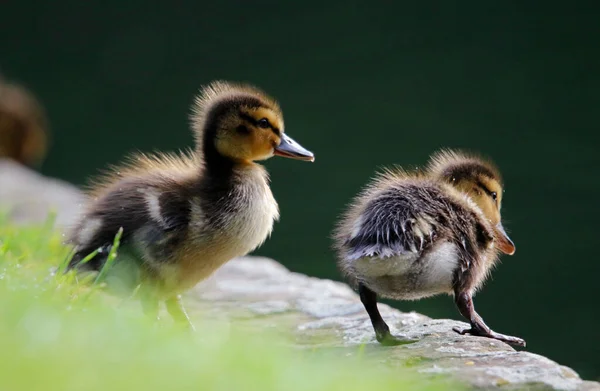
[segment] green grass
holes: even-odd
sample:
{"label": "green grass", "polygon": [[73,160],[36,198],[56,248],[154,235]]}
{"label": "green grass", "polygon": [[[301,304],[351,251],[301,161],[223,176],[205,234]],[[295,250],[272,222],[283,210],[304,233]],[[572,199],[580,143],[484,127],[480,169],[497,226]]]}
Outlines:
{"label": "green grass", "polygon": [[[197,323],[197,333],[189,333],[173,328],[170,322],[157,323],[145,318],[135,303],[123,302],[102,292],[94,281],[78,281],[73,274],[51,273],[69,259],[69,249],[61,246],[62,238],[52,231],[51,223],[36,227],[17,228],[0,220],[0,390],[171,390],[184,389],[213,390],[378,390],[441,390],[448,386],[424,381],[410,374],[391,369],[362,357],[358,348],[354,357],[340,357],[285,348],[274,335],[253,333],[214,322]],[[94,277],[101,281],[103,273]]]}

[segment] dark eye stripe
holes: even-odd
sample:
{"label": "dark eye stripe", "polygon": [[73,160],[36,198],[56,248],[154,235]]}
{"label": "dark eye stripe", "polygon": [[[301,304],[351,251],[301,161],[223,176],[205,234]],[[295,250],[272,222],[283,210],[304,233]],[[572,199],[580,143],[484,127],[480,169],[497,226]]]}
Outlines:
{"label": "dark eye stripe", "polygon": [[[495,193],[485,186],[482,182],[478,181],[477,184],[478,187],[482,189],[485,193],[491,197],[496,201],[498,200],[496,199],[498,198],[494,198],[493,194]],[[497,197],[497,195],[495,196]]]}
{"label": "dark eye stripe", "polygon": [[254,125],[257,126],[258,121],[253,117],[247,114],[241,112],[240,117]]}
{"label": "dark eye stripe", "polygon": [[[253,117],[249,115],[244,113],[240,113],[240,117],[249,122],[255,126],[258,126],[258,121]],[[277,136],[281,136],[281,133],[279,129],[275,127],[269,122],[269,127]]]}

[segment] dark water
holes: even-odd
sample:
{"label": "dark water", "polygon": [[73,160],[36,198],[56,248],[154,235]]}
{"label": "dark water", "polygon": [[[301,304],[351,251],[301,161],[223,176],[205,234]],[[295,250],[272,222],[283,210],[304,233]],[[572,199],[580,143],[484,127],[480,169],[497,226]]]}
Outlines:
{"label": "dark water", "polygon": [[[267,162],[283,215],[271,239],[259,252],[278,259],[295,271],[338,279],[328,237],[337,214],[379,166],[392,164],[421,165],[432,151],[443,146],[474,149],[493,157],[504,173],[506,189],[503,213],[518,252],[505,258],[475,302],[480,313],[496,331],[525,337],[529,349],[571,366],[588,379],[600,377],[600,336],[598,232],[599,157],[598,116],[600,81],[600,6],[591,2],[498,2],[483,5],[478,1],[401,4],[383,6],[375,3],[304,1],[301,6],[291,2],[109,1],[86,4],[71,0],[11,3],[1,6],[0,66],[6,77],[23,82],[41,97],[49,112],[54,135],[53,149],[42,171],[81,184],[87,176],[131,150],[179,149],[192,143],[187,127],[188,105],[200,85],[216,78],[250,81],[279,98],[285,111],[287,132],[316,154],[315,164],[276,159]],[[395,304],[402,309],[420,311],[434,317],[459,317],[449,297]]]}

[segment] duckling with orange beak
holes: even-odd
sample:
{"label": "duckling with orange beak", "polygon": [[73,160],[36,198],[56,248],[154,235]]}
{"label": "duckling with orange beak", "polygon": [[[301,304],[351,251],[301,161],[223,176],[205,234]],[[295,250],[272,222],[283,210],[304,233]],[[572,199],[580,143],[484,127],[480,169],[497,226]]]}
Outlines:
{"label": "duckling with orange beak", "polygon": [[[256,162],[276,155],[306,161],[314,161],[314,155],[285,134],[282,111],[274,99],[255,87],[224,82],[214,82],[203,89],[193,106],[192,127],[196,140],[196,150],[187,155],[134,156],[128,164],[114,169],[91,193],[90,204],[70,236],[70,242],[76,246],[76,253],[70,264],[70,268],[100,270],[106,261],[106,255],[119,228],[123,228],[119,255],[114,266],[118,270],[134,269],[134,283],[141,282],[142,292],[142,305],[145,313],[157,317],[159,300],[165,300],[167,309],[175,319],[191,325],[181,302],[180,293],[206,278],[227,261],[250,252],[262,244],[270,234],[274,223],[279,217],[278,205],[272,195],[266,170]],[[96,249],[103,250],[91,261],[79,266],[81,260]]]}
{"label": "duckling with orange beak", "polygon": [[335,244],[339,257],[338,264],[345,276],[358,288],[361,299],[370,317],[378,342],[389,346],[408,342],[392,336],[377,307],[377,296],[401,300],[414,300],[443,293],[452,294],[460,313],[470,322],[471,328],[466,330],[454,329],[460,333],[491,338],[519,346],[525,346],[525,341],[519,338],[496,333],[489,328],[475,310],[472,298],[476,290],[481,287],[498,258],[498,251],[511,255],[515,253],[515,246],[504,230],[500,213],[503,191],[500,173],[493,164],[478,157],[446,149],[433,155],[428,167],[423,171],[407,172],[400,169],[385,171],[359,195],[344,216],[335,231]]}

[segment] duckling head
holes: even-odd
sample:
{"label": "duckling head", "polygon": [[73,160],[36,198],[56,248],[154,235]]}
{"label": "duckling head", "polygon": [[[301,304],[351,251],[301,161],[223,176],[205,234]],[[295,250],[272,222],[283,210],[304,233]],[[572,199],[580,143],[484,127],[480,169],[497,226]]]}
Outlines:
{"label": "duckling head", "polygon": [[196,139],[198,153],[209,159],[211,153],[216,153],[235,162],[244,163],[267,159],[275,155],[306,161],[314,161],[314,155],[284,133],[284,124],[282,111],[275,100],[262,91],[252,86],[216,81],[203,88],[201,94],[197,97],[193,107],[192,124]]}
{"label": "duckling head", "polygon": [[432,156],[428,169],[429,173],[449,184],[461,192],[466,193],[477,205],[494,228],[497,248],[505,254],[512,255],[515,251],[515,245],[504,230],[501,220],[501,207],[503,191],[502,179],[499,171],[494,164],[479,157],[448,150],[442,150]]}
{"label": "duckling head", "polygon": [[48,135],[47,122],[43,108],[31,94],[23,88],[17,85],[3,82],[0,76],[0,157],[9,158],[27,166],[37,166],[43,159],[47,150]]}

